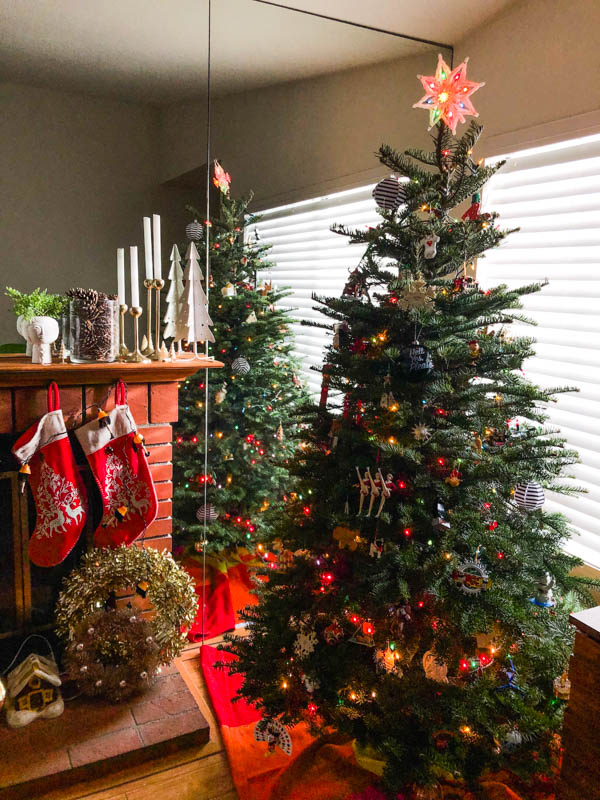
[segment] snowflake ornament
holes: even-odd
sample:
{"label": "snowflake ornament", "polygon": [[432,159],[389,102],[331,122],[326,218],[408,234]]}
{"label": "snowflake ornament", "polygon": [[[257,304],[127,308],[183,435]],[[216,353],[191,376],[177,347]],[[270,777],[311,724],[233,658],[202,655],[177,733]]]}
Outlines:
{"label": "snowflake ornament", "polygon": [[434,288],[426,285],[426,283],[423,279],[419,278],[403,289],[399,296],[398,307],[404,311],[424,309],[430,310],[433,305],[436,292]]}
{"label": "snowflake ornament", "polygon": [[317,634],[313,631],[308,632],[302,632],[298,634],[294,643],[294,653],[300,658],[308,656],[314,651],[318,641]]}
{"label": "snowflake ornament", "polygon": [[485,84],[466,80],[468,58],[464,60],[459,66],[452,70],[448,67],[440,53],[438,57],[438,64],[434,76],[418,76],[424,88],[426,93],[413,107],[422,108],[430,112],[430,128],[442,121],[447,125],[455,135],[458,122],[464,123],[466,114],[477,117],[478,113],[472,104],[471,95]]}
{"label": "snowflake ornament", "polygon": [[412,434],[416,441],[425,441],[431,437],[431,433],[427,426],[423,424],[416,424],[412,429]]}

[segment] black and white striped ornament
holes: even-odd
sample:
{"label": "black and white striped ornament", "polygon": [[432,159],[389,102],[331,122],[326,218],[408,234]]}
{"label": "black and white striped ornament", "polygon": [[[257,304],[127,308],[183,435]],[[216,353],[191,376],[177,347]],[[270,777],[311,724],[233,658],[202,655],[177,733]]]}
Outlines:
{"label": "black and white striped ornament", "polygon": [[398,179],[394,177],[390,177],[384,179],[377,184],[373,190],[372,195],[376,202],[378,207],[388,211],[396,211],[404,200],[404,194],[402,191],[401,185]]}
{"label": "black and white striped ornament", "polygon": [[203,226],[196,219],[192,222],[186,226],[186,235],[189,241],[198,241],[202,238],[203,232]]}
{"label": "black and white striped ornament", "polygon": [[204,523],[205,521],[209,523],[213,522],[217,519],[218,515],[214,505],[210,504],[206,505],[202,505],[197,509],[196,516],[199,522]]}
{"label": "black and white striped ornament", "polygon": [[545,496],[544,491],[541,485],[534,481],[515,486],[514,493],[514,500],[518,507],[527,511],[533,511],[541,508],[545,501]]}
{"label": "black and white striped ornament", "polygon": [[250,370],[250,365],[248,361],[245,357],[242,356],[235,359],[232,363],[232,370],[235,374],[239,375],[243,375],[247,374]]}

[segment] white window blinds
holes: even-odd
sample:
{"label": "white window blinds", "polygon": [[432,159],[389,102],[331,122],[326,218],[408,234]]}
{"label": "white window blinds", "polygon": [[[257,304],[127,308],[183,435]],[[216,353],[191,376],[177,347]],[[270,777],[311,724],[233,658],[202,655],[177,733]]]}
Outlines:
{"label": "white window blinds", "polygon": [[310,366],[322,366],[325,347],[329,340],[328,332],[320,328],[302,326],[300,320],[320,321],[331,325],[331,320],[313,309],[317,304],[310,298],[313,292],[322,296],[340,296],[349,272],[357,266],[364,251],[364,245],[348,245],[348,238],[330,231],[331,224],[338,223],[354,229],[377,225],[381,220],[372,197],[373,184],[361,188],[340,192],[316,199],[279,207],[258,213],[261,219],[250,231],[251,237],[256,226],[262,244],[272,244],[268,258],[275,265],[270,272],[261,273],[261,278],[271,278],[278,288],[289,287],[292,293],[283,303],[292,309],[291,316],[299,321],[293,325],[296,355],[301,361],[305,385],[314,396],[319,395],[321,378]]}
{"label": "white window blinds", "polygon": [[508,162],[491,180],[485,190],[485,208],[499,212],[501,227],[520,229],[478,263],[478,279],[483,288],[505,282],[509,288],[547,279],[551,282],[542,291],[523,300],[525,313],[537,322],[537,327],[513,325],[514,334],[536,337],[536,356],[524,363],[525,377],[544,387],[567,385],[579,387],[580,392],[557,396],[559,401],[548,408],[549,422],[558,427],[570,446],[578,450],[581,462],[568,470],[575,476],[574,483],[587,489],[587,494],[577,496],[549,495],[545,507],[549,511],[561,511],[570,519],[577,533],[567,549],[592,564],[600,566],[600,139],[598,135],[506,155]]}

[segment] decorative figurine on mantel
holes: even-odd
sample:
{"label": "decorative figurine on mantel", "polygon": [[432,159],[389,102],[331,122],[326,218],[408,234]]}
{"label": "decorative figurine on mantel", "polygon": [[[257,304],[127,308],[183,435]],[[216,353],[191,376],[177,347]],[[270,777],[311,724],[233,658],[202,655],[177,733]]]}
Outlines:
{"label": "decorative figurine on mantel", "polygon": [[199,264],[199,255],[195,243],[191,242],[186,255],[188,262],[185,278],[186,283],[183,301],[183,328],[185,332],[184,337],[188,344],[193,344],[193,357],[198,358],[197,342],[214,342],[214,336],[210,328],[214,324],[208,312],[208,301],[202,286],[203,276]]}
{"label": "decorative figurine on mantel", "polygon": [[163,320],[166,326],[163,335],[164,339],[172,338],[177,347],[177,352],[181,355],[181,341],[186,332],[184,325],[184,296],[183,273],[181,266],[181,255],[176,244],[172,248],[170,258],[172,265],[168,277],[171,283],[166,297],[167,309]]}

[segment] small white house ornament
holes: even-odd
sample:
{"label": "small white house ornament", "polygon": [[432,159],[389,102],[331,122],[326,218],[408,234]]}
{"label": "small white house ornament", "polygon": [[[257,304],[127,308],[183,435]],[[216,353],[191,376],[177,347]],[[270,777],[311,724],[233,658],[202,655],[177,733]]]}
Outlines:
{"label": "small white house ornament", "polygon": [[9,726],[14,728],[23,727],[38,718],[52,718],[60,716],[65,708],[59,688],[61,684],[58,668],[54,660],[35,654],[31,654],[7,675],[6,719]]}

